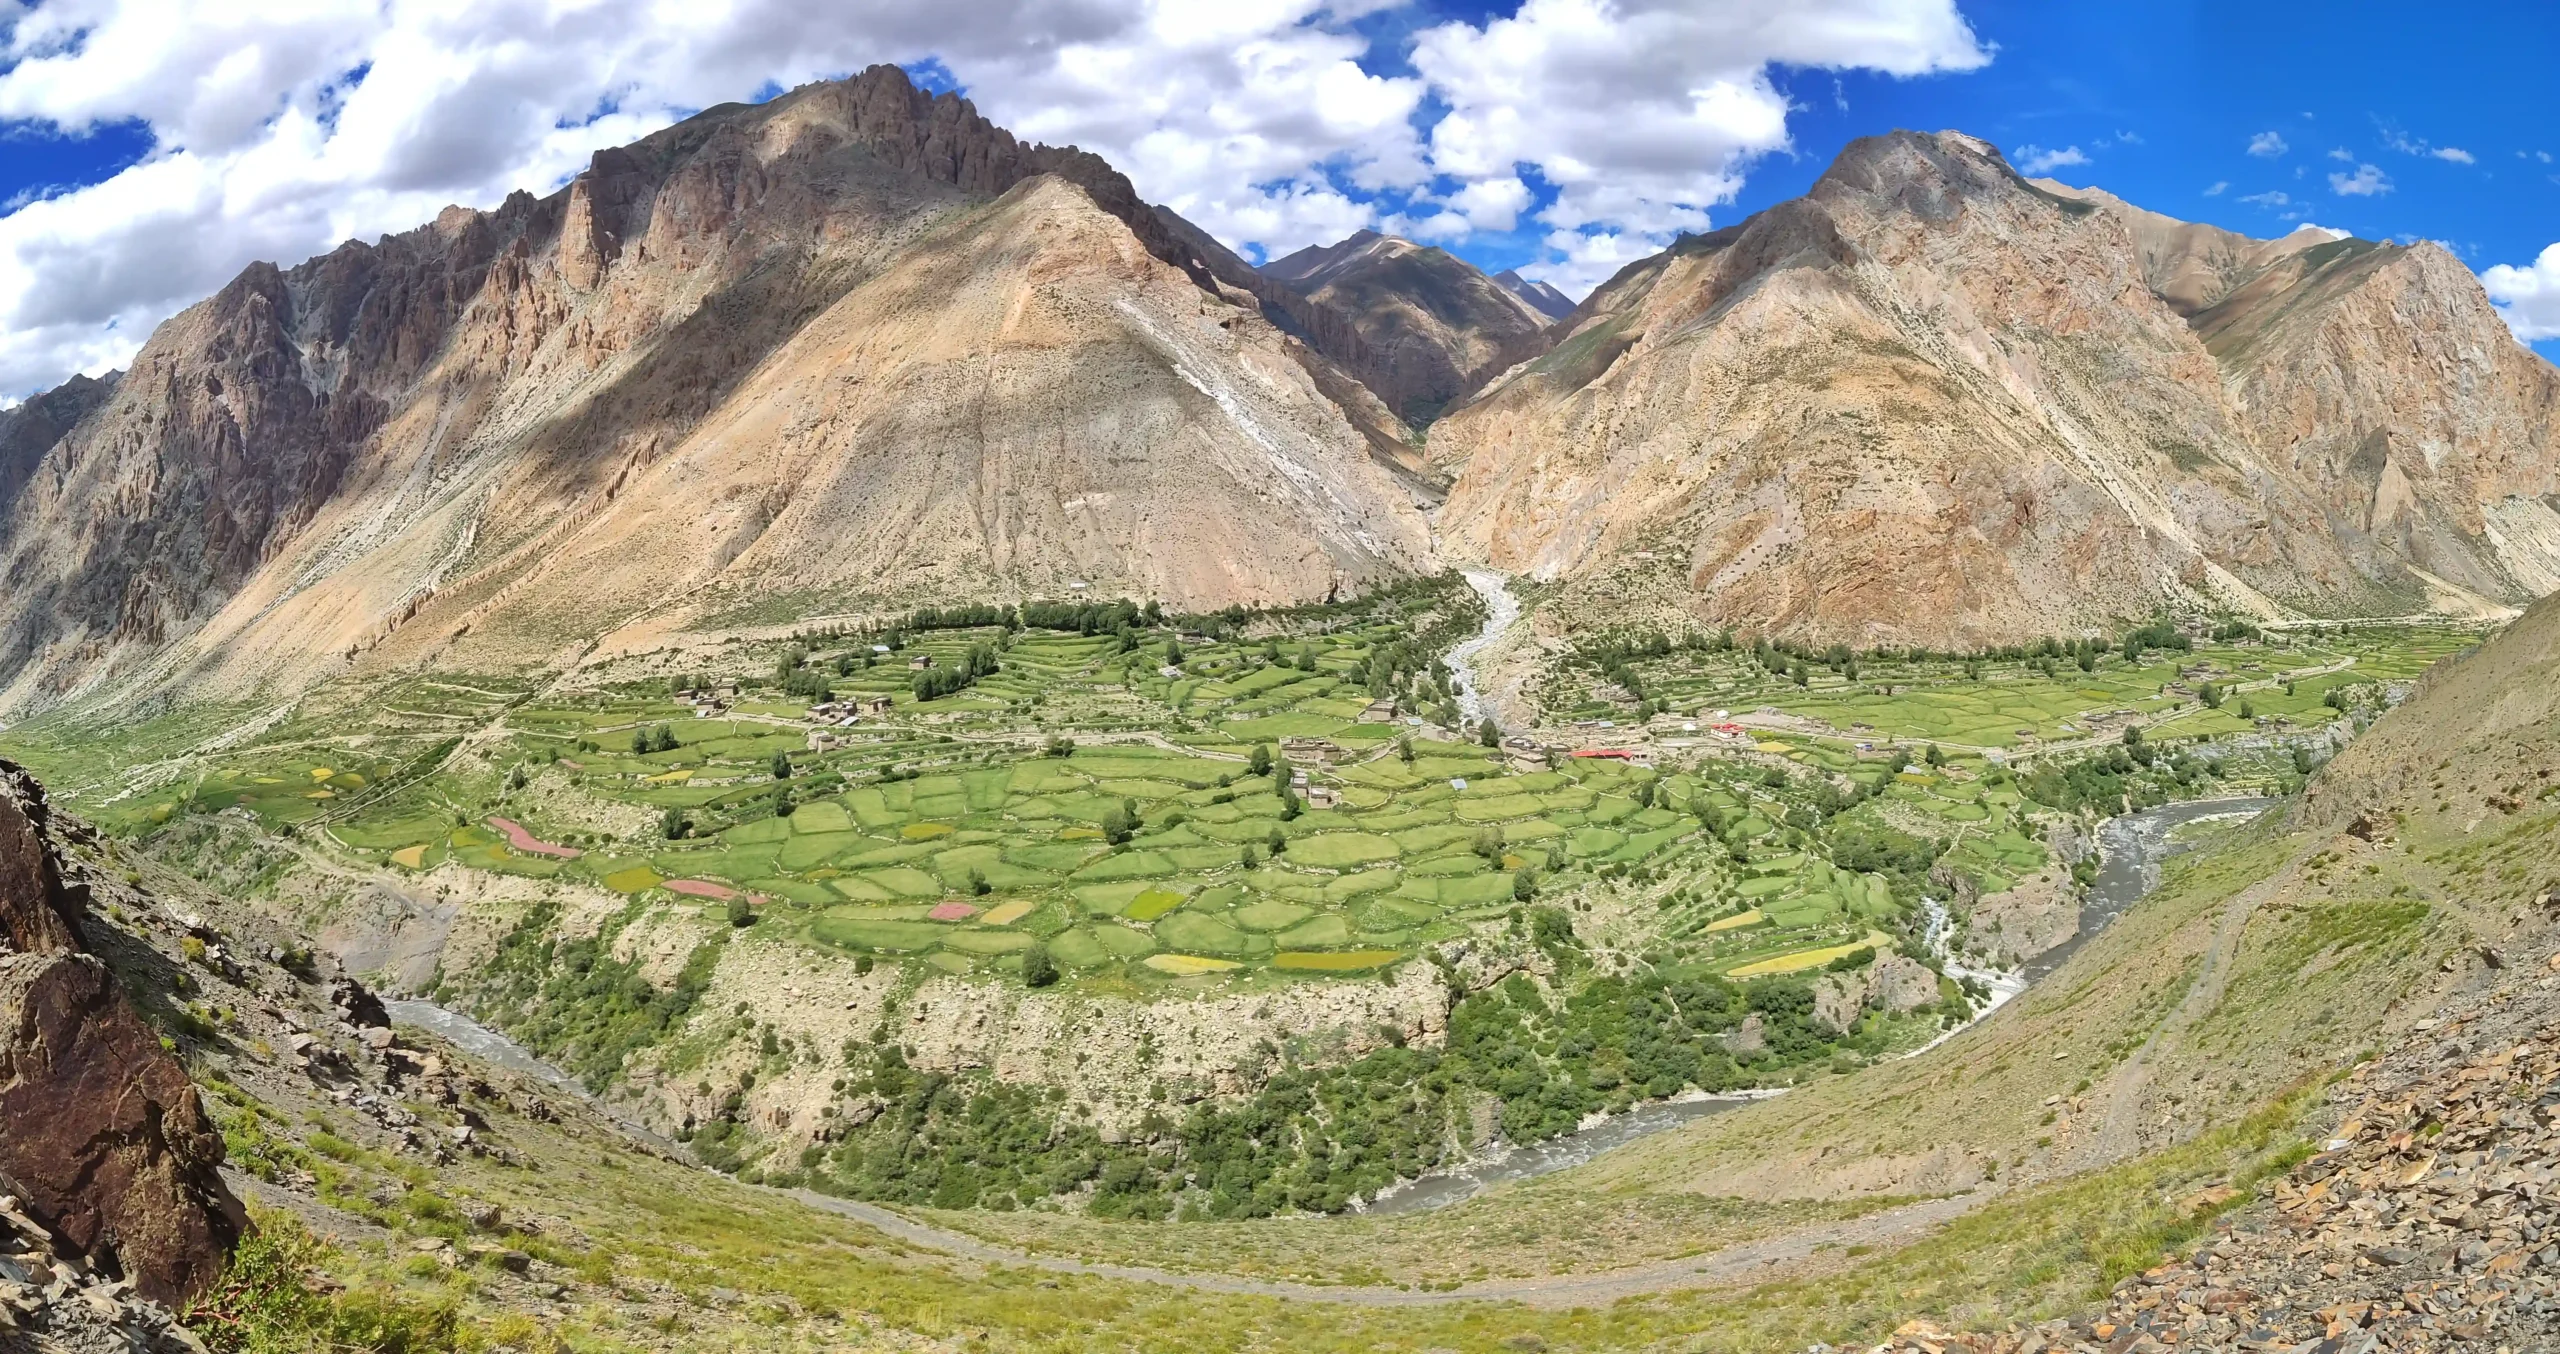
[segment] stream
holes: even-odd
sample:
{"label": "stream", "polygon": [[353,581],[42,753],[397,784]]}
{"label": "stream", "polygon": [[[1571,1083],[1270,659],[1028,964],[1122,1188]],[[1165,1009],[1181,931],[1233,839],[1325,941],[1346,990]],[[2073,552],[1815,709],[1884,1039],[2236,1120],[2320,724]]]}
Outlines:
{"label": "stream", "polygon": [[[2097,830],[2102,853],[2100,869],[2083,899],[2078,932],[2069,940],[2013,971],[1978,969],[1945,957],[1947,913],[1935,900],[1924,900],[1928,939],[1950,976],[1976,978],[1990,990],[1990,1000],[1971,1019],[1905,1056],[1915,1056],[1962,1033],[2057,968],[2088,941],[2159,884],[2163,862],[2191,847],[2169,840],[2175,828],[2202,820],[2251,817],[2278,801],[2254,796],[2171,803],[2106,820]],[[1504,1147],[1468,1164],[1387,1188],[1365,1210],[1376,1216],[1425,1212],[1470,1198],[1492,1185],[1534,1177],[1584,1164],[1605,1152],[1638,1139],[1780,1093],[1765,1091],[1723,1096],[1698,1095],[1650,1103],[1587,1123],[1570,1134],[1526,1147]]]}
{"label": "stream", "polygon": [[1519,618],[1521,607],[1516,597],[1510,593],[1503,575],[1488,570],[1469,568],[1462,571],[1466,581],[1488,604],[1488,617],[1477,635],[1456,645],[1443,660],[1453,676],[1463,724],[1470,730],[1486,716],[1486,710],[1473,666],[1473,658]]}

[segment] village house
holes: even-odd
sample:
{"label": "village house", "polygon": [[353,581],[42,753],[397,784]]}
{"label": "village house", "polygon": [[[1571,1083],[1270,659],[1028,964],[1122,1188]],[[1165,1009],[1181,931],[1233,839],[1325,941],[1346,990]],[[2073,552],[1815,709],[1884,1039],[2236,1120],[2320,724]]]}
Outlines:
{"label": "village house", "polygon": [[1332,809],[1340,803],[1341,795],[1335,787],[1323,785],[1310,785],[1306,792],[1305,797],[1308,807],[1316,809]]}
{"label": "village house", "polygon": [[1305,736],[1284,737],[1280,744],[1280,752],[1291,761],[1314,762],[1329,766],[1338,763],[1344,756],[1344,749],[1327,739]]}
{"label": "village house", "polygon": [[855,705],[859,714],[885,714],[891,711],[893,704],[892,698],[884,693],[856,698]]}
{"label": "village house", "polygon": [[1397,715],[1397,704],[1392,698],[1382,698],[1370,702],[1362,711],[1358,717],[1358,722],[1369,723],[1386,723],[1393,722]]}
{"label": "village house", "polygon": [[931,669],[934,665],[934,658],[929,654],[917,654],[909,659],[907,666],[911,671],[922,671]]}

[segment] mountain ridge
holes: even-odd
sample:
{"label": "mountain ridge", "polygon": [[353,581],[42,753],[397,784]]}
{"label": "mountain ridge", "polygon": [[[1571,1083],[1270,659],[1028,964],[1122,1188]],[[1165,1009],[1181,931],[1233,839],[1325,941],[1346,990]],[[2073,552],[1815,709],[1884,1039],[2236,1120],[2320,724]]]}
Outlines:
{"label": "mountain ridge", "polygon": [[1447,251],[1365,229],[1329,246],[1311,246],[1262,266],[1261,274],[1302,300],[1317,326],[1318,341],[1409,423],[1424,424],[1493,375],[1546,349],[1548,316],[1528,298]]}
{"label": "mountain ridge", "polygon": [[[1194,607],[1318,598],[1424,567],[1429,551],[1395,422],[1288,334],[1096,156],[1017,142],[953,95],[927,96],[892,67],[803,88],[761,106],[727,105],[594,159],[588,171],[547,199],[518,193],[489,213],[450,209],[429,225],[283,269],[261,263],[161,328],[110,393],[93,394],[67,430],[23,412],[8,427],[49,466],[0,506],[0,566],[16,586],[0,608],[1,703],[24,710],[117,679],[162,685],[192,671],[226,692],[296,687],[390,643],[400,660],[556,664],[622,620],[773,586],[880,596],[938,586],[1065,591],[1072,580]],[[1102,420],[1078,444],[1172,476],[1162,492],[1055,493],[1100,518],[1023,537],[992,507],[963,532],[894,528],[842,576],[793,566],[722,585],[721,574],[770,529],[803,487],[752,450],[727,465],[701,556],[652,597],[618,593],[589,613],[541,604],[563,540],[630,517],[617,500],[831,307],[950,242],[980,204],[1041,194],[1046,179],[1091,205],[1077,256],[978,279],[1056,300],[1045,339],[991,316],[977,349],[941,359],[989,375],[1083,361],[1165,382],[1144,400],[1104,379],[1062,389],[1055,417]],[[1234,561],[1170,558],[1171,538],[1136,547],[1122,522],[1140,501],[1174,516],[1255,516],[1280,503],[1324,513]],[[981,448],[974,417],[924,434],[1004,462],[1033,443]],[[1008,222],[1037,235],[1076,214],[1053,194]],[[946,546],[976,561],[966,585],[938,576]],[[868,406],[865,426],[884,433],[901,414]]]}
{"label": "mountain ridge", "polygon": [[[2191,296],[2202,331],[2157,291],[2129,209],[2037,186],[1974,137],[1901,132],[1854,142],[1807,195],[1631,264],[1585,299],[1549,354],[1498,379],[1431,429],[1433,461],[1462,468],[1440,527],[1456,554],[1566,585],[1566,608],[1857,644],[1996,644],[2179,608],[2263,615],[2488,611],[2533,597],[2551,574],[2556,455],[2546,421],[2560,375],[2510,339],[2467,271],[2432,246],[2358,248],[2331,241],[2272,251],[2240,286]],[[2399,288],[2393,300],[2362,301],[2373,285]]]}

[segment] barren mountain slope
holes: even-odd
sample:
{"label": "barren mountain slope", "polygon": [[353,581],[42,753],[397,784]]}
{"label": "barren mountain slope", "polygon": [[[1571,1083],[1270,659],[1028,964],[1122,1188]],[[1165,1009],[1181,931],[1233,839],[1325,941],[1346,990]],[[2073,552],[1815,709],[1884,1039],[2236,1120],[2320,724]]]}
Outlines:
{"label": "barren mountain slope", "polygon": [[[2412,317],[2389,302],[2297,304],[2277,326],[2296,339],[2222,357],[2156,287],[2239,305],[2202,285],[2141,219],[2028,183],[1974,138],[1900,132],[1853,143],[1807,196],[1633,265],[1583,303],[1555,350],[1488,389],[1432,429],[1433,460],[1463,466],[1442,530],[1457,553],[1570,582],[1563,611],[1625,619],[1648,613],[1854,643],[1980,643],[2146,613],[2166,601],[2248,611],[2393,612],[2532,596],[2540,554],[2504,547],[2482,518],[2488,503],[2548,491],[2554,459],[2527,423],[2553,373],[2510,341],[2487,307],[2437,295],[2478,289],[2420,262],[2433,307]],[[2410,326],[2436,326],[2410,376],[2447,402],[2459,391],[2501,403],[2469,457],[2497,459],[2500,475],[2436,475],[2417,491],[2411,532],[2272,433],[2266,407],[2302,385],[2339,391],[2366,428],[2389,423],[2393,402],[2352,364],[2319,365],[2310,354],[2354,331],[2367,352],[2411,343]],[[2273,265],[2319,253],[2269,249]]]}
{"label": "barren mountain slope", "polygon": [[[1531,301],[1447,252],[1365,229],[1332,246],[1312,246],[1264,266],[1260,272],[1305,298],[1307,318],[1317,327],[1316,340],[1370,387],[1387,405],[1409,421],[1425,422],[1482,378],[1542,351],[1548,319]],[[1349,331],[1328,345],[1327,339],[1336,329]]]}
{"label": "barren mountain slope", "polygon": [[1491,278],[1497,285],[1520,297],[1549,321],[1561,320],[1570,315],[1574,307],[1571,299],[1548,283],[1527,280],[1514,270],[1505,270]]}
{"label": "barren mountain slope", "polygon": [[[161,328],[102,405],[50,441],[1,523],[0,667],[17,708],[116,673],[164,681],[194,669],[200,690],[306,680],[412,626],[395,653],[411,658],[469,634],[472,660],[551,661],[623,622],[787,585],[841,599],[905,597],[925,585],[1007,594],[1078,578],[1191,606],[1307,598],[1420,565],[1425,537],[1411,491],[1385,475],[1298,352],[1094,156],[1019,143],[954,97],[926,97],[891,68],[806,88],[759,107],[724,106],[618,151],[549,199],[518,195],[488,214],[450,208],[434,225],[282,270],[262,265]],[[903,396],[792,410],[770,400],[822,396],[805,363],[861,361],[866,379]],[[1184,523],[1263,522],[1260,551],[1235,552]],[[766,405],[714,445],[696,435],[751,388]],[[622,537],[646,512],[682,507],[685,524]],[[788,517],[825,537],[783,535],[740,565],[766,529]],[[835,338],[779,355],[822,316]],[[712,497],[626,502],[639,485]],[[1183,510],[1141,530],[1133,503]],[[804,491],[835,506],[787,512]],[[877,500],[847,513],[842,494]]]}

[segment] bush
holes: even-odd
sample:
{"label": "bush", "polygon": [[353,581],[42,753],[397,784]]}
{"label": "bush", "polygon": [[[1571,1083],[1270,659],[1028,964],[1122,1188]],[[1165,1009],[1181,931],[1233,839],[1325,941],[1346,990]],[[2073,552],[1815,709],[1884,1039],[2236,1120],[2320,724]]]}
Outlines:
{"label": "bush", "polygon": [[441,1354],[461,1347],[460,1319],[447,1302],[417,1299],[373,1285],[338,1289],[321,1274],[329,1249],[290,1214],[272,1213],[259,1216],[257,1229],[240,1243],[215,1290],[187,1308],[181,1319],[215,1354],[304,1354],[311,1350],[361,1351],[365,1354]]}
{"label": "bush", "polygon": [[744,927],[752,925],[756,919],[750,903],[744,895],[731,896],[727,903],[727,918],[732,927]]}
{"label": "bush", "polygon": [[1055,984],[1059,978],[1059,971],[1045,942],[1036,941],[1022,953],[1022,972],[1026,987],[1041,988]]}

